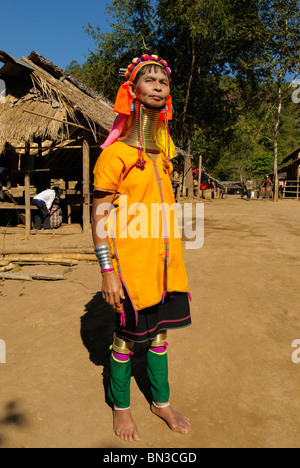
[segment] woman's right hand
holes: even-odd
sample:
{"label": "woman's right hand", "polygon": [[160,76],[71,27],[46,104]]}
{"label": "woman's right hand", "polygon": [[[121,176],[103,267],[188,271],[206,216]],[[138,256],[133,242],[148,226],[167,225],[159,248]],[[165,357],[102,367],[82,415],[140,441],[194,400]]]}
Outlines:
{"label": "woman's right hand", "polygon": [[105,301],[113,307],[116,311],[120,312],[120,310],[122,302],[125,298],[123,286],[120,280],[115,271],[108,272],[102,273],[103,277],[102,290],[102,296]]}

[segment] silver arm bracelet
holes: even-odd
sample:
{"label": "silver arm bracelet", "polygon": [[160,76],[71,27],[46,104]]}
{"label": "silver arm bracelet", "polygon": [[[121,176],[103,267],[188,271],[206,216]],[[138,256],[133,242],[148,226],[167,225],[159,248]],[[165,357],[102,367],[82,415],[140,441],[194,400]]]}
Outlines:
{"label": "silver arm bracelet", "polygon": [[96,246],[94,250],[95,250],[96,254],[97,252],[106,251],[111,251],[111,246],[108,244],[104,244],[102,245]]}
{"label": "silver arm bracelet", "polygon": [[98,260],[100,264],[101,270],[111,269],[113,267],[112,262],[112,258],[111,249],[110,245],[102,245],[95,247],[95,252]]}

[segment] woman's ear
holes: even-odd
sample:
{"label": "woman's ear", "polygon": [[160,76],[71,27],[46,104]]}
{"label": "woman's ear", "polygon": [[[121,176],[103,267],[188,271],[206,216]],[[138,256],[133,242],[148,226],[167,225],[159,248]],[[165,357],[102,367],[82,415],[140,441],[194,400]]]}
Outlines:
{"label": "woman's ear", "polygon": [[132,98],[135,99],[136,99],[136,94],[134,90],[134,86],[131,82],[129,85],[129,92]]}

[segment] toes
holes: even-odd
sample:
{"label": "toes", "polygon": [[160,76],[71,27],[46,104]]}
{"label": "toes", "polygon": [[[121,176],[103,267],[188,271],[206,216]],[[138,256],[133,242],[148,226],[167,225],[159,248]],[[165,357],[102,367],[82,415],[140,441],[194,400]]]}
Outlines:
{"label": "toes", "polygon": [[173,424],[170,424],[171,429],[182,434],[187,434],[189,433],[191,429],[191,425],[188,419],[189,418],[184,418],[181,420],[173,422]]}
{"label": "toes", "polygon": [[140,438],[139,434],[135,432],[133,433],[130,432],[125,434],[125,438],[123,440],[130,442],[135,441],[139,441],[140,439]]}
{"label": "toes", "polygon": [[178,432],[182,434],[188,434],[190,431],[190,427],[184,426],[186,425],[177,424],[173,424],[175,425],[171,425],[171,429],[176,432]]}
{"label": "toes", "polygon": [[185,426],[180,426],[178,430],[178,432],[180,432],[182,434],[188,434],[190,432],[190,428]]}
{"label": "toes", "polygon": [[140,439],[139,433],[134,430],[132,433],[132,431],[122,430],[116,430],[115,432],[118,437],[122,440],[128,442],[137,441],[141,440]]}

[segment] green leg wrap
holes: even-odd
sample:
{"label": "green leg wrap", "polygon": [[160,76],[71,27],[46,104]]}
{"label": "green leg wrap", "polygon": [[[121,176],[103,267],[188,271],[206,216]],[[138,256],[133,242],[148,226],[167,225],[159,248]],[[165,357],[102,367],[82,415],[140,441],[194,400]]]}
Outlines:
{"label": "green leg wrap", "polygon": [[131,362],[130,358],[127,362],[122,362],[116,361],[112,354],[110,359],[111,367],[110,382],[108,390],[108,395],[111,401],[119,408],[126,408],[130,407],[130,393],[131,371]]}
{"label": "green leg wrap", "polygon": [[165,403],[169,401],[169,395],[170,393],[168,379],[168,363],[167,352],[160,354],[156,353],[149,349],[147,353],[147,368],[153,399],[156,403]]}

